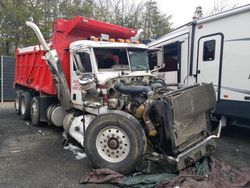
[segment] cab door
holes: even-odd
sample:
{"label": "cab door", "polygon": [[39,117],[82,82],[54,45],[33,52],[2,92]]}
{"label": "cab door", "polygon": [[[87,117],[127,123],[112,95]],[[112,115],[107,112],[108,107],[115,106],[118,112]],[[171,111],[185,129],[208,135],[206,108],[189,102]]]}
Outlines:
{"label": "cab door", "polygon": [[90,56],[90,51],[88,50],[82,50],[79,52],[75,52],[71,54],[71,59],[72,63],[71,68],[71,100],[73,104],[78,105],[82,105],[83,103],[82,99],[82,95],[79,81],[82,76],[83,78],[85,74],[93,73],[92,72],[92,68]]}

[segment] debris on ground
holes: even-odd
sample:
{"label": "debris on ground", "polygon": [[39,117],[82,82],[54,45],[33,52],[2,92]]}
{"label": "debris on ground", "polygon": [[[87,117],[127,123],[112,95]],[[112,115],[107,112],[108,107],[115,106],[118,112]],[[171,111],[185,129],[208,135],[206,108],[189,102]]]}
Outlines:
{"label": "debris on ground", "polygon": [[18,153],[22,151],[20,150],[14,150],[9,152],[13,153]]}
{"label": "debris on ground", "polygon": [[82,149],[78,147],[73,145],[74,144],[68,143],[64,146],[65,151],[66,150],[72,151],[76,156],[74,157],[78,160],[82,159],[86,157],[86,154],[83,152],[81,152]]}
{"label": "debris on ground", "polygon": [[109,169],[97,169],[87,175],[83,176],[80,180],[80,184],[91,183],[111,183],[116,184],[123,187],[132,187],[149,188],[154,187],[161,188],[180,187],[185,188],[192,187],[215,188],[240,187],[246,186],[250,181],[250,168],[238,169],[226,164],[223,162],[210,157],[211,158],[205,158],[195,163],[195,165],[187,168],[179,172],[179,174],[164,173],[158,174],[142,174],[125,176],[119,173]]}
{"label": "debris on ground", "polygon": [[44,136],[47,134],[43,131],[41,130],[40,130],[38,130],[38,133]]}
{"label": "debris on ground", "polygon": [[25,124],[26,126],[30,126],[30,122],[26,121]]}
{"label": "debris on ground", "polygon": [[86,157],[86,154],[85,153],[77,152],[76,156],[75,156],[77,160],[78,160],[82,159]]}

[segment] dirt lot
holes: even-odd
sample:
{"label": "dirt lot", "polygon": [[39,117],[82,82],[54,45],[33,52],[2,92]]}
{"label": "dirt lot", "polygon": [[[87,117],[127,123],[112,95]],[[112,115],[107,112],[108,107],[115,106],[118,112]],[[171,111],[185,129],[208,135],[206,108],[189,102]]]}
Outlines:
{"label": "dirt lot", "polygon": [[[92,170],[92,169],[86,158],[77,161],[73,153],[64,149],[61,143],[62,141],[62,129],[56,128],[52,126],[34,127],[21,120],[16,114],[13,107],[13,103],[4,103],[0,105],[0,187],[98,187],[100,186],[91,185],[85,186],[78,183],[81,176],[86,174]],[[245,128],[233,126],[229,126],[222,131],[222,138],[219,140],[217,149],[213,156],[224,161],[236,167],[250,167],[250,128]],[[102,187],[111,187],[111,185],[102,185]],[[45,133],[45,136],[38,132],[41,131]]]}

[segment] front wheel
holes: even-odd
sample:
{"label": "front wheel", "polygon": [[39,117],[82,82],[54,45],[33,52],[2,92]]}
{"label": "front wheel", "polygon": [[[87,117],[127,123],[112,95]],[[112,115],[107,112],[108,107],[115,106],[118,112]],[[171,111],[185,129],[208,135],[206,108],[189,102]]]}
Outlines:
{"label": "front wheel", "polygon": [[95,168],[110,168],[116,171],[123,173],[128,173],[134,170],[139,161],[141,160],[146,149],[146,137],[144,132],[138,120],[131,115],[127,113],[119,111],[113,111],[97,116],[91,123],[86,130],[86,134],[84,142],[85,150],[88,158]]}

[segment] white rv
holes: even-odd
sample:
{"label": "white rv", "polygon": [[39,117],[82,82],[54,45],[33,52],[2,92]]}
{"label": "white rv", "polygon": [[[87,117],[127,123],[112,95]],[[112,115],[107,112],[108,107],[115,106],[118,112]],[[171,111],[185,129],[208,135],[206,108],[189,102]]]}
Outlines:
{"label": "white rv", "polygon": [[250,119],[250,5],[246,5],[241,7],[237,8],[197,20],[186,24],[174,30],[170,33],[148,44],[149,48],[158,48],[160,51],[153,51],[150,55],[150,60],[151,66],[165,64],[165,68],[161,72],[165,78],[165,81],[171,85],[191,85],[195,83],[213,83],[217,93],[217,104],[215,113],[227,117],[234,117],[246,119]]}

